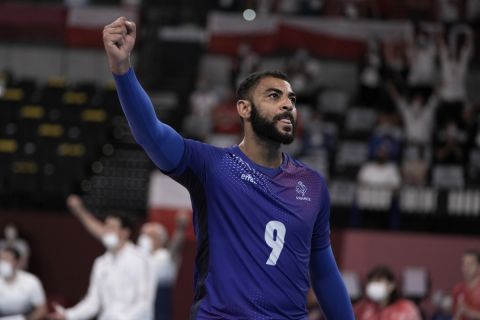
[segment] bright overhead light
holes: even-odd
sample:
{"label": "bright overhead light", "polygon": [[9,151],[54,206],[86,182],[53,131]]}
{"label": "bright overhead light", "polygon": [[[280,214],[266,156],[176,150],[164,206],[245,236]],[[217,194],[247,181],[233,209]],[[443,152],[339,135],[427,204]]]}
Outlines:
{"label": "bright overhead light", "polygon": [[252,9],[245,9],[243,13],[243,18],[247,21],[253,21],[256,17],[256,12]]}

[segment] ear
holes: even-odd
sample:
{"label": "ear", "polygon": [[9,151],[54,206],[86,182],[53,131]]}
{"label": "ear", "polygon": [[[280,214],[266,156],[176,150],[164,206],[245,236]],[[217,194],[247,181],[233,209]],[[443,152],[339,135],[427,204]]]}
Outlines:
{"label": "ear", "polygon": [[237,110],[240,117],[244,120],[248,119],[250,118],[251,110],[251,103],[247,100],[245,100],[241,99],[237,101]]}

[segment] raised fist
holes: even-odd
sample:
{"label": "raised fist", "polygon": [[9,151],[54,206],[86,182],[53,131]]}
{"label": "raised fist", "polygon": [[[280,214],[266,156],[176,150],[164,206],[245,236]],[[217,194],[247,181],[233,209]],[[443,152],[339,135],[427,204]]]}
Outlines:
{"label": "raised fist", "polygon": [[126,73],[130,67],[130,55],[135,43],[136,33],[136,26],[134,22],[128,20],[124,17],[120,17],[110,24],[104,27],[103,32],[103,39],[104,45],[108,58],[110,68],[113,73],[118,75]]}

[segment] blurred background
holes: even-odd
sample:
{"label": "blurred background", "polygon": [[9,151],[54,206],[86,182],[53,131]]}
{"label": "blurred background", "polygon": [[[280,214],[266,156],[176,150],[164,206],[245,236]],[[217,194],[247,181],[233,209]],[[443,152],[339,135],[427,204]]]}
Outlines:
{"label": "blurred background", "polygon": [[[242,128],[236,112],[234,88],[249,72],[266,69],[285,70],[298,97],[299,122],[296,142],[286,148],[288,152],[321,172],[328,181],[332,203],[331,220],[333,248],[353,300],[360,299],[367,271],[377,264],[388,264],[395,272],[401,292],[419,304],[428,320],[440,301],[461,278],[461,257],[467,249],[480,249],[480,60],[476,46],[480,31],[480,1],[474,0],[190,0],[58,0],[26,1],[0,2],[0,230],[12,222],[31,248],[28,269],[42,280],[48,299],[72,306],[85,294],[92,263],[103,249],[65,208],[65,198],[72,193],[81,194],[88,208],[101,218],[107,210],[120,209],[134,216],[139,227],[144,221],[159,221],[172,231],[176,211],[190,208],[187,191],[160,174],[133,139],[119,104],[102,45],[102,27],[123,15],[138,24],[137,43],[133,58],[136,73],[154,103],[158,117],[186,136],[224,147],[240,142]],[[193,266],[195,249],[193,231],[190,225],[174,297],[174,319],[186,319],[192,298]]]}

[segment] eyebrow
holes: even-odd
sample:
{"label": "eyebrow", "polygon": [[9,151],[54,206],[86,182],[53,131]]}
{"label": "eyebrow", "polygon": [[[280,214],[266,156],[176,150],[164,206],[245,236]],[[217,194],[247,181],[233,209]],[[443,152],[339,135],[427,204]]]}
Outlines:
{"label": "eyebrow", "polygon": [[[283,91],[279,89],[275,88],[269,88],[265,90],[265,93],[269,93],[268,92],[272,91],[279,94],[283,94]],[[296,94],[293,92],[289,92],[288,95],[289,98],[295,97],[296,99]]]}

